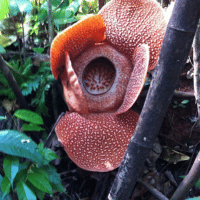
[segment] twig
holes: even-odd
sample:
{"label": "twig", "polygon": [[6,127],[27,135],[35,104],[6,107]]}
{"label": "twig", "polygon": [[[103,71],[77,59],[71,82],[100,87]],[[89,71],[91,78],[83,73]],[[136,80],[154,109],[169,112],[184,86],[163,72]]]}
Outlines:
{"label": "twig", "polygon": [[193,187],[200,177],[200,152],[199,152],[195,160],[191,169],[187,175],[183,180],[173,195],[170,200],[180,200],[184,199],[184,197],[188,194],[189,190]]}
{"label": "twig", "polygon": [[197,29],[194,39],[193,52],[194,69],[194,93],[197,105],[198,117],[198,125],[200,125],[199,119],[200,117],[200,26],[198,26]]}
{"label": "twig", "polygon": [[[176,90],[175,89],[174,94],[173,96],[177,97],[181,97],[190,98],[194,97],[194,93],[192,92],[185,92]],[[140,95],[140,97],[146,97],[147,96],[148,90],[143,90]]]}
{"label": "twig", "polygon": [[169,200],[167,197],[162,194],[162,193],[152,186],[148,184],[139,178],[138,181],[138,183],[142,184],[145,188],[149,191],[156,197],[160,200]]}
{"label": "twig", "polygon": [[51,0],[48,0],[48,23],[49,37],[49,41],[50,45],[53,39],[53,32],[52,17],[52,5]]}
{"label": "twig", "polygon": [[174,96],[177,97],[188,97],[189,98],[194,97],[194,93],[192,92],[186,92],[175,90],[174,92]]}
{"label": "twig", "polygon": [[44,145],[44,147],[50,147],[52,138],[54,137],[54,133],[53,135],[56,126],[59,121],[61,118],[62,117],[66,114],[63,112],[62,112],[58,118],[50,132],[48,137]]}
{"label": "twig", "polygon": [[28,105],[18,85],[17,84],[17,83],[14,77],[11,72],[10,73],[9,67],[1,55],[0,53],[0,68],[3,74],[7,80],[15,95],[21,108],[29,109]]}

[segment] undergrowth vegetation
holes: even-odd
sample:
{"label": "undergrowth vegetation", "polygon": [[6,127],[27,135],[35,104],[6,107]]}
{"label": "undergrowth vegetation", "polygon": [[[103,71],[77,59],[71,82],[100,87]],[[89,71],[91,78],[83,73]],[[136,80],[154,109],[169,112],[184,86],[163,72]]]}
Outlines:
{"label": "undergrowth vegetation", "polygon": [[[8,126],[3,130],[0,131],[0,199],[13,199],[17,197],[19,200],[23,199],[43,199],[46,193],[52,195],[54,191],[61,192],[65,192],[63,185],[62,187],[61,179],[56,169],[50,162],[58,158],[56,154],[48,148],[44,148],[44,142],[47,137],[50,125],[47,121],[52,117],[48,114],[51,109],[47,102],[47,97],[51,93],[51,89],[55,81],[50,68],[50,62],[49,57],[51,38],[55,37],[58,33],[75,22],[93,13],[98,13],[98,1],[74,0],[52,0],[50,6],[47,0],[1,0],[0,9],[0,51],[8,68],[15,80],[27,102],[30,109],[19,109],[15,94],[7,77],[1,71],[0,76],[0,94],[1,102],[0,106],[4,106],[5,111],[1,112],[0,123],[5,123],[9,114],[16,125],[16,120],[20,121],[17,126]],[[53,12],[49,14],[49,5]],[[34,134],[40,134],[37,140]],[[15,107],[10,105],[15,101]],[[47,123],[42,120],[45,116]],[[53,24],[49,24],[49,19]],[[49,28],[53,31],[50,33]],[[56,121],[54,119],[49,121]]]}

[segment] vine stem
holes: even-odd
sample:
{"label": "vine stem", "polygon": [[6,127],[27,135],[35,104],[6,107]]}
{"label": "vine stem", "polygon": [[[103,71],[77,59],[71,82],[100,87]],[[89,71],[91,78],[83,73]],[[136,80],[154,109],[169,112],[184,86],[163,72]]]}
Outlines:
{"label": "vine stem", "polygon": [[28,103],[26,101],[16,81],[14,77],[10,71],[9,68],[8,64],[5,62],[1,54],[0,55],[0,68],[3,74],[7,80],[15,95],[17,99],[20,106],[20,108],[29,109]]}

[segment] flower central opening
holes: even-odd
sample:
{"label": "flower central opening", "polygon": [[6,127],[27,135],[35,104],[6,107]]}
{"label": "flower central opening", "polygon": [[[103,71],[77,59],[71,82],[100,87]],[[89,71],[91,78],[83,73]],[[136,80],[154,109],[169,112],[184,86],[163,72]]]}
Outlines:
{"label": "flower central opening", "polygon": [[100,57],[93,60],[88,64],[84,70],[83,75],[83,84],[86,90],[91,94],[97,95],[100,94],[106,93],[111,87],[112,86],[115,79],[116,73],[115,67],[111,61],[104,57]]}

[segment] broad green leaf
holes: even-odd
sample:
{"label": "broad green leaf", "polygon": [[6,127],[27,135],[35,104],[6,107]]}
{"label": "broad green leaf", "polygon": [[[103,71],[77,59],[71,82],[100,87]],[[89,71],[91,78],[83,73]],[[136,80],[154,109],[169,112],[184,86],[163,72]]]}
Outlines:
{"label": "broad green leaf", "polygon": [[17,37],[15,36],[9,36],[1,35],[1,32],[0,34],[0,43],[1,47],[5,47],[9,46],[14,42],[16,41]]}
{"label": "broad green leaf", "polygon": [[44,52],[44,48],[33,48],[33,51],[40,54]]}
{"label": "broad green leaf", "polygon": [[79,7],[80,7],[79,0],[75,0],[71,3],[70,4],[67,9],[68,10],[72,11],[74,14],[78,11]]}
{"label": "broad green leaf", "polygon": [[[63,192],[64,194],[65,190],[62,184],[55,184],[51,183],[52,189],[59,192]],[[68,196],[69,196],[69,195],[68,194]]]}
{"label": "broad green leaf", "polygon": [[18,197],[19,200],[35,200],[37,199],[33,191],[27,186],[25,182],[21,181],[19,181],[16,186],[16,189]]}
{"label": "broad green leaf", "polygon": [[29,188],[34,192],[39,200],[43,200],[45,195],[45,192],[42,191],[38,189],[34,186],[28,181],[26,183]]}
{"label": "broad green leaf", "polygon": [[28,169],[22,169],[24,170],[20,170],[17,174],[14,180],[14,183],[17,183],[19,181],[24,181],[25,182],[26,181],[27,173]]}
{"label": "broad green leaf", "polygon": [[45,159],[49,161],[49,162],[56,159],[57,158],[59,157],[55,154],[55,152],[48,148],[44,148],[42,154],[44,158]]}
{"label": "broad green leaf", "polygon": [[200,197],[196,197],[187,199],[185,200],[200,200]]}
{"label": "broad green leaf", "polygon": [[15,177],[18,172],[19,168],[19,158],[15,156],[8,155],[4,158],[3,163],[3,167],[5,174],[9,180],[11,184],[12,185],[13,185],[13,181]]}
{"label": "broad green leaf", "polygon": [[2,20],[9,11],[7,0],[1,0],[0,7],[0,12],[1,10],[0,15],[0,20]]}
{"label": "broad green leaf", "polygon": [[68,18],[72,16],[73,12],[71,10],[67,10],[59,9],[54,13],[53,12],[53,17],[54,21],[56,19],[60,20],[58,19],[62,20],[63,18],[63,20]]}
{"label": "broad green leaf", "polygon": [[57,173],[56,168],[51,165],[45,165],[40,168],[45,171],[48,175],[48,177],[46,177],[48,181],[54,184],[62,184],[61,179],[59,174]]}
{"label": "broad green leaf", "polygon": [[22,127],[23,131],[41,131],[45,130],[45,129],[35,124],[29,123],[31,124],[24,123]]}
{"label": "broad green leaf", "polygon": [[30,138],[24,134],[17,131],[9,130],[2,130],[4,131],[0,131],[0,150],[1,152],[15,156],[17,156],[27,158],[40,165],[44,164],[48,164],[48,161],[45,161],[43,158],[42,154],[39,150],[36,143]]}
{"label": "broad green leaf", "polygon": [[20,163],[19,167],[19,171],[16,176],[14,180],[15,184],[16,183],[19,181],[24,181],[25,183],[26,179],[27,173],[30,167],[30,162],[28,161],[24,161],[26,162]]}
{"label": "broad green leaf", "polygon": [[41,168],[36,167],[32,167],[31,169],[33,172],[34,173],[40,174],[46,178],[48,181],[48,176],[49,176],[48,172],[47,172],[43,169],[40,167]]}
{"label": "broad green leaf", "polygon": [[3,194],[3,195],[2,199],[4,199],[5,196],[10,193],[11,184],[9,180],[5,175],[1,183],[1,190]]}
{"label": "broad green leaf", "polygon": [[14,114],[14,116],[15,116],[20,119],[25,121],[30,122],[34,124],[43,125],[44,123],[42,117],[38,114],[29,110],[21,109],[17,110]]}
{"label": "broad green leaf", "polygon": [[41,8],[38,14],[38,20],[41,22],[45,21],[46,18],[47,20],[48,15],[47,10],[46,10],[43,8]]}
{"label": "broad green leaf", "polygon": [[42,175],[38,173],[29,173],[27,176],[27,180],[31,183],[37,188],[40,190],[45,192],[49,194],[52,194],[52,188],[50,184],[46,178]]}
{"label": "broad green leaf", "polygon": [[3,54],[6,52],[6,51],[0,43],[0,53]]}

